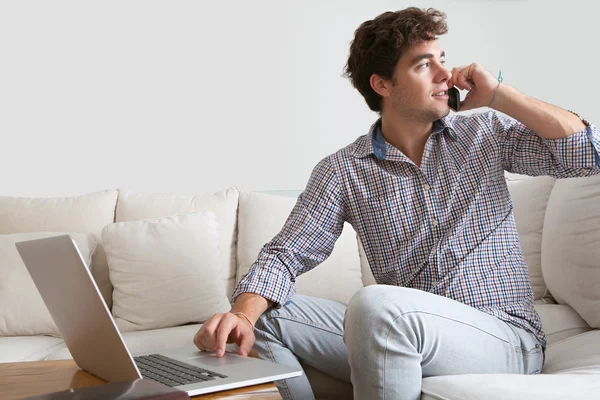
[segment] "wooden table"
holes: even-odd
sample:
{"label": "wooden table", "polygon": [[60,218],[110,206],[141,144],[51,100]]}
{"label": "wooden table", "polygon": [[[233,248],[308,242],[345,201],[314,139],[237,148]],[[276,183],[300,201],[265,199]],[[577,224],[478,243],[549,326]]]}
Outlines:
{"label": "wooden table", "polygon": [[[21,399],[25,397],[66,390],[72,388],[80,388],[102,384],[106,382],[82,370],[71,360],[59,360],[55,361],[40,361],[28,362],[0,363],[0,399],[4,400],[15,399]],[[281,399],[274,383],[270,383],[196,396],[192,399],[217,400],[232,399],[230,400],[254,400],[263,399],[270,400]]]}

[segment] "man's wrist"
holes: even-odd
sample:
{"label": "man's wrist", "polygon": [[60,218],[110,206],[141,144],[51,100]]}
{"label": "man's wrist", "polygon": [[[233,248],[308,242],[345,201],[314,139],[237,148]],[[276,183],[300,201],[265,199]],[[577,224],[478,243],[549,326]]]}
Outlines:
{"label": "man's wrist", "polygon": [[491,108],[509,115],[509,108],[512,97],[516,96],[518,92],[513,88],[506,84],[499,82],[497,87],[494,93],[492,101],[489,106]]}
{"label": "man's wrist", "polygon": [[242,312],[238,312],[240,311],[236,312],[232,312],[232,314],[244,320],[249,324],[252,329],[253,331],[255,327],[255,325],[254,324],[247,315]]}

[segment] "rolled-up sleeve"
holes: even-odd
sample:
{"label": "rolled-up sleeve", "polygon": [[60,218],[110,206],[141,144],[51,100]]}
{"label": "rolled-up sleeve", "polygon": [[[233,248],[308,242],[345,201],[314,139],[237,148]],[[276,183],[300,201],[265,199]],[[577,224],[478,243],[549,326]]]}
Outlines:
{"label": "rolled-up sleeve", "polygon": [[491,116],[493,128],[499,139],[504,169],[510,172],[534,176],[549,175],[560,178],[591,176],[600,173],[600,130],[592,124],[585,129],[572,135],[558,139],[548,139],[540,137],[536,133],[520,122],[502,114],[492,112]]}
{"label": "rolled-up sleeve", "polygon": [[263,246],[256,260],[234,290],[232,298],[234,302],[241,293],[255,293],[275,303],[275,308],[285,304],[295,292],[295,281],[297,276],[312,269],[327,259],[333,250],[336,241],[342,233],[345,217],[338,182],[329,158],[324,158],[314,169],[305,190],[298,198],[295,206],[281,231],[268,243]]}

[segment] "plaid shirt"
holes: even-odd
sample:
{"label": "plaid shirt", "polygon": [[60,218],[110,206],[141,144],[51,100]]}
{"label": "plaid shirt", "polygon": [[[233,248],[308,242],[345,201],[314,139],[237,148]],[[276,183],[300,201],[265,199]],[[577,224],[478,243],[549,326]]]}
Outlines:
{"label": "plaid shirt", "polygon": [[360,137],[352,144],[323,159],[315,168],[304,191],[280,233],[262,248],[257,260],[235,289],[233,299],[245,292],[256,293],[272,301],[278,306],[285,304],[295,292],[294,284],[296,276],[311,270],[330,255],[346,221],[356,230],[377,283],[418,289],[454,299],[534,333],[545,348],[546,342],[539,315],[534,309],[533,294],[513,215],[513,207],[504,176],[504,171],[530,175],[549,175],[559,178],[586,176],[599,173],[600,130],[592,125],[580,132],[562,139],[543,139],[519,122],[495,111],[469,115],[451,115],[434,122],[432,132],[425,146],[421,167],[417,166],[401,152],[386,142],[381,132],[379,120],[372,126],[368,134]]}

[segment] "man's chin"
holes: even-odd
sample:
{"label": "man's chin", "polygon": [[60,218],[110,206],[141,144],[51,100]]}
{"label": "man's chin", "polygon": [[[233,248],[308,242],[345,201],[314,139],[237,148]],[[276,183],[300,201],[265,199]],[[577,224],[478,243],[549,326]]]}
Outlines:
{"label": "man's chin", "polygon": [[426,119],[431,122],[438,120],[447,116],[451,113],[449,108],[446,109],[439,109],[431,110],[431,111],[427,113],[427,117]]}

